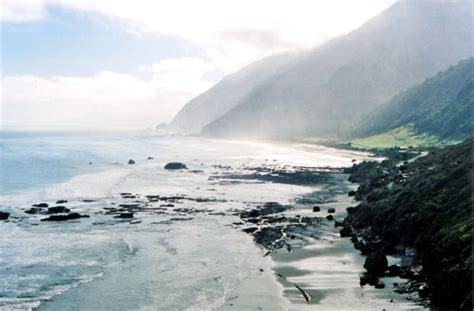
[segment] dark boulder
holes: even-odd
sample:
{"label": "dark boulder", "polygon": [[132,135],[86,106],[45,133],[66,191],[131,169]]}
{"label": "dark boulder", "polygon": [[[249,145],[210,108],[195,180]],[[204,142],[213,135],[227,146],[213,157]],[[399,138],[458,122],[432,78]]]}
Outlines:
{"label": "dark boulder", "polygon": [[134,163],[136,162],[132,159],[128,159],[130,160],[126,163],[130,165],[136,164]]}
{"label": "dark boulder", "polygon": [[356,191],[352,190],[348,192],[348,196],[352,197],[356,195]]}
{"label": "dark boulder", "polygon": [[187,169],[186,165],[180,162],[170,162],[166,164],[164,168],[168,170],[172,170]]}
{"label": "dark boulder", "polygon": [[249,234],[253,233],[259,229],[256,227],[248,227],[243,229],[242,230],[242,231]]}
{"label": "dark boulder", "polygon": [[33,207],[25,211],[25,213],[30,214],[38,214],[43,213],[43,209],[41,208],[35,207]]}
{"label": "dark boulder", "polygon": [[314,206],[312,210],[314,212],[320,212],[321,210],[322,209],[318,206]]}
{"label": "dark boulder", "polygon": [[379,282],[378,276],[377,278],[376,276],[369,274],[365,273],[361,275],[360,276],[360,285],[363,286],[368,284],[373,286]]}
{"label": "dark boulder", "polygon": [[259,218],[250,218],[246,219],[246,221],[253,224],[257,224],[261,222],[261,219]]}
{"label": "dark boulder", "polygon": [[59,200],[55,202],[57,203],[55,204],[64,204],[69,202],[66,200]]}
{"label": "dark boulder", "polygon": [[47,203],[37,203],[39,204],[34,204],[32,205],[33,207],[46,208],[49,206]]}
{"label": "dark boulder", "polygon": [[259,217],[261,214],[259,210],[253,209],[252,210],[244,212],[242,212],[241,217],[242,218],[252,218]]}
{"label": "dark boulder", "polygon": [[334,220],[334,217],[332,215],[328,215],[327,214],[326,219],[330,221]]}
{"label": "dark boulder", "polygon": [[363,267],[367,270],[369,274],[376,275],[383,275],[387,269],[388,267],[388,263],[387,259],[385,255],[382,251],[375,251],[368,255],[366,259]]}
{"label": "dark boulder", "polygon": [[335,213],[335,208],[328,208],[327,212],[330,213]]}
{"label": "dark boulder", "polygon": [[72,220],[82,218],[87,218],[91,216],[87,215],[82,215],[78,213],[69,213],[71,214],[57,215],[53,215],[43,219],[40,220],[43,221],[61,221]]}
{"label": "dark boulder", "polygon": [[350,237],[352,234],[352,229],[349,227],[343,227],[340,231],[341,238],[342,237]]}
{"label": "dark boulder", "polygon": [[146,159],[151,160],[155,159],[153,158],[155,157],[150,156]]}
{"label": "dark boulder", "polygon": [[125,218],[125,219],[129,218],[133,218],[134,216],[135,215],[131,212],[125,212],[121,213],[118,215],[114,217],[116,218]]}
{"label": "dark boulder", "polygon": [[69,209],[64,206],[55,206],[53,207],[49,207],[47,211],[47,214],[52,214],[65,213],[69,213],[70,211],[70,209]]}
{"label": "dark boulder", "polygon": [[356,208],[354,207],[347,207],[346,210],[348,214],[353,214],[354,213]]}
{"label": "dark boulder", "polygon": [[381,289],[385,288],[385,284],[381,281],[379,281],[374,285],[376,289]]}
{"label": "dark boulder", "polygon": [[7,220],[9,217],[10,213],[6,212],[0,212],[0,220]]}
{"label": "dark boulder", "polygon": [[388,267],[388,271],[387,275],[390,276],[399,276],[401,272],[401,267],[397,265],[391,265]]}

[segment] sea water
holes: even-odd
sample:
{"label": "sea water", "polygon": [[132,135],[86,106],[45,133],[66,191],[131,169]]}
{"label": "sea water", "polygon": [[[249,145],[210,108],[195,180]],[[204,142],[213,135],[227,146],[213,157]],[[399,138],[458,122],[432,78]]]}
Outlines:
{"label": "sea water", "polygon": [[[229,211],[252,207],[260,203],[275,201],[284,204],[292,203],[296,196],[312,191],[312,187],[269,183],[246,182],[228,184],[215,182],[211,177],[223,173],[229,166],[233,169],[271,164],[277,166],[289,165],[342,167],[350,165],[353,158],[362,159],[365,155],[321,147],[213,140],[194,137],[161,137],[149,132],[32,132],[1,131],[0,142],[1,199],[0,210],[12,213],[9,222],[0,222],[0,309],[33,308],[48,310],[172,310],[191,309],[204,310],[217,308],[230,299],[234,290],[249,276],[256,278],[258,284],[254,309],[264,302],[267,308],[287,309],[287,301],[281,297],[282,288],[275,282],[270,257],[263,257],[263,250],[255,246],[250,237],[232,226],[239,218],[229,215]],[[182,202],[179,207],[213,210],[174,220],[169,214],[141,213],[136,215],[137,223],[117,220],[103,213],[105,207],[111,207],[122,202],[120,192],[129,192],[141,197],[148,195],[176,196],[181,195],[216,199],[208,203]],[[52,205],[58,200],[68,200],[67,207],[92,217],[68,222],[41,222],[42,215],[27,215],[23,211],[35,203],[46,202]],[[169,161],[183,161],[190,169],[185,171],[167,171],[162,167]],[[133,159],[137,164],[127,165],[128,159]]]}

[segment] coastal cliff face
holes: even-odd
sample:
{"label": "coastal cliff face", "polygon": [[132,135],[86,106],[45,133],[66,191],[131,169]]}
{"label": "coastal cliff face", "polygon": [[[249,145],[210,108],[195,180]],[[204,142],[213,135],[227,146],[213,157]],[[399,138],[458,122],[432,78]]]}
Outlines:
{"label": "coastal cliff face", "polygon": [[355,165],[346,172],[351,174],[350,180],[361,183],[356,195],[362,202],[355,208],[350,209],[346,222],[359,232],[369,230],[373,236],[383,240],[385,253],[393,253],[397,247],[413,247],[417,250],[419,261],[423,269],[421,275],[426,281],[429,287],[429,296],[433,304],[451,309],[472,310],[472,223],[473,157],[474,138],[470,138],[461,144],[432,151],[430,154],[411,163],[396,166],[396,161],[387,160],[379,164],[372,162]]}
{"label": "coastal cliff face", "polygon": [[[268,67],[257,68],[248,75],[248,83],[241,90],[236,88],[223,94],[217,91],[234,80],[242,73],[228,77],[208,92],[195,99],[185,107],[172,123],[172,129],[182,119],[195,119],[190,129],[197,131],[201,126],[203,134],[211,136],[234,137],[269,137],[273,138],[306,136],[335,137],[352,126],[366,113],[389,100],[393,96],[461,60],[472,56],[471,38],[471,3],[467,1],[436,1],[418,0],[413,1],[400,1],[353,32],[335,39],[302,55],[271,73],[263,73]],[[257,75],[258,79],[251,81]]]}

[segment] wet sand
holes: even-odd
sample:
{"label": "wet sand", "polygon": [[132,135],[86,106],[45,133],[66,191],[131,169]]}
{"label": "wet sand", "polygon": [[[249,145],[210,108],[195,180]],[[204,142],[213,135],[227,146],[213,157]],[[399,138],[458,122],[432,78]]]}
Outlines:
{"label": "wet sand", "polygon": [[[226,301],[224,310],[252,310],[251,302],[257,302],[259,307],[263,310],[428,310],[409,300],[407,295],[401,295],[394,292],[393,283],[402,283],[406,280],[395,277],[384,277],[380,280],[385,283],[386,287],[382,289],[376,289],[372,286],[359,286],[359,277],[364,271],[363,266],[365,258],[353,246],[349,238],[341,238],[339,232],[341,228],[334,226],[334,221],[324,221],[320,227],[320,236],[316,239],[308,239],[305,245],[299,248],[296,243],[290,252],[281,249],[271,253],[273,276],[282,287],[282,294],[287,301],[282,303],[275,297],[267,296],[264,287],[265,283],[255,277],[250,277],[248,282],[242,282],[235,292],[236,296],[230,301]],[[342,221],[346,214],[346,208],[355,205],[353,199],[345,194],[339,194],[334,196],[330,203],[319,204],[321,211],[314,214],[310,206],[300,206],[282,213],[285,217],[293,217],[297,215],[311,217],[328,215],[327,208],[333,208],[337,211],[333,215],[335,220]],[[356,185],[349,184],[346,180],[348,175],[340,174],[338,181],[342,188],[355,189]],[[310,298],[309,303],[295,284],[306,292]],[[392,264],[400,261],[395,258],[388,258]],[[262,250],[262,255],[266,254],[266,250]]]}

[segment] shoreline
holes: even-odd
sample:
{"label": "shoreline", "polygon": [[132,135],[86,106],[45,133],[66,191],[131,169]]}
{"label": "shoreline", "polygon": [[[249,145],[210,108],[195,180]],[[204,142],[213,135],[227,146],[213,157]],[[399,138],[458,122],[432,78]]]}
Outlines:
{"label": "shoreline", "polygon": [[[233,289],[215,296],[217,301],[225,296],[234,301],[232,307],[240,306],[252,309],[268,306],[274,308],[289,309],[302,305],[290,303],[285,294],[288,288],[274,277],[278,262],[274,256],[263,257],[266,253],[237,228],[232,229],[233,223],[240,220],[236,210],[268,203],[272,199],[285,205],[309,206],[308,200],[327,200],[335,186],[332,182],[326,190],[327,177],[339,163],[350,163],[351,157],[364,156],[340,151],[335,154],[324,153],[325,149],[321,147],[321,153],[298,150],[286,146],[265,146],[267,155],[261,155],[254,161],[251,155],[247,158],[230,158],[232,163],[219,158],[216,160],[211,148],[211,156],[202,167],[202,159],[186,160],[191,170],[171,173],[163,170],[162,161],[147,161],[133,166],[119,165],[116,170],[108,170],[95,174],[79,175],[67,182],[23,197],[12,196],[8,199],[18,198],[19,202],[9,201],[17,210],[12,216],[12,222],[21,224],[21,230],[38,235],[38,239],[68,237],[66,248],[74,245],[74,234],[84,230],[93,230],[86,235],[97,235],[106,241],[115,235],[121,239],[110,241],[110,253],[124,247],[126,262],[136,257],[137,252],[146,252],[140,255],[149,258],[169,258],[170,262],[178,254],[191,250],[193,245],[182,244],[188,237],[184,234],[179,242],[165,233],[167,229],[177,233],[191,226],[201,228],[202,224],[220,224],[211,235],[216,235],[215,250],[222,249],[215,254],[219,257],[225,244],[219,246],[219,238],[225,237],[236,239],[233,246],[241,248],[230,252],[235,258],[250,253],[255,258],[246,265],[238,261],[231,263],[233,268],[243,264],[244,268],[236,269],[240,286],[230,284],[223,287]],[[41,304],[40,308],[53,308],[60,309],[76,301],[92,304],[92,299],[102,292],[104,302],[111,301],[127,306],[144,293],[140,293],[135,297],[114,297],[127,288],[116,288],[110,292],[100,288],[99,284],[118,285],[110,280],[117,279],[122,273],[129,284],[138,284],[125,270],[107,268],[102,275],[90,282],[81,284]],[[92,216],[75,221],[50,224],[40,221],[44,214],[26,216],[21,212],[29,209],[28,205],[46,200],[51,204],[60,199],[69,200],[66,206],[74,211]],[[157,249],[165,253],[156,257],[154,248],[140,240],[150,235],[159,237]],[[131,220],[116,218],[123,212],[136,214]],[[151,282],[150,276],[139,270],[133,273]],[[121,255],[112,259],[113,265],[123,265]],[[198,245],[210,243],[209,237],[204,235]],[[306,192],[317,191],[316,197],[305,197]],[[152,265],[147,261],[138,261],[139,266]],[[306,292],[306,286],[299,282],[293,282]],[[217,266],[209,271],[211,276],[219,271]],[[132,243],[125,238],[131,233],[134,238]],[[287,163],[285,159],[292,159],[297,163]],[[228,280],[235,281],[232,276],[225,276]],[[222,263],[227,264],[230,258],[225,258]],[[307,203],[296,202],[298,197]],[[209,265],[208,259],[203,259],[204,264]],[[122,192],[134,195],[117,195]],[[147,305],[147,301],[135,302]],[[312,171],[310,167],[321,167]],[[252,288],[260,288],[257,293]],[[197,172],[199,168],[206,173]],[[221,308],[227,307],[225,301]],[[298,288],[291,288],[298,293]],[[222,276],[216,274],[220,281]]]}
{"label": "shoreline", "polygon": [[[290,252],[288,246],[275,250],[270,250],[271,254],[273,278],[282,286],[281,296],[289,303],[283,309],[311,310],[315,305],[322,310],[337,310],[349,306],[357,310],[378,310],[382,308],[388,310],[427,310],[423,306],[408,300],[408,296],[399,294],[394,291],[392,286],[388,286],[383,289],[378,289],[368,286],[360,286],[358,277],[366,271],[362,268],[365,258],[353,246],[350,239],[342,238],[339,233],[340,229],[335,223],[342,222],[347,215],[346,208],[357,203],[345,192],[341,194],[336,194],[325,203],[319,203],[321,211],[316,213],[308,206],[300,206],[270,215],[276,218],[280,217],[291,218],[310,218],[333,215],[334,220],[323,220],[316,223],[320,230],[311,236],[302,236],[304,241],[293,243]],[[246,296],[244,290],[244,296],[225,302],[223,310],[230,310],[230,306],[245,309]],[[341,186],[348,190],[356,190],[358,185],[347,181],[348,174],[336,173]],[[400,277],[390,277],[383,280],[390,284],[404,282]],[[261,246],[257,241],[256,245],[263,249],[262,255],[268,250],[268,244]],[[398,258],[390,257],[390,263],[398,263]],[[327,214],[330,208],[335,208],[335,213]],[[278,225],[282,222],[276,221]]]}

